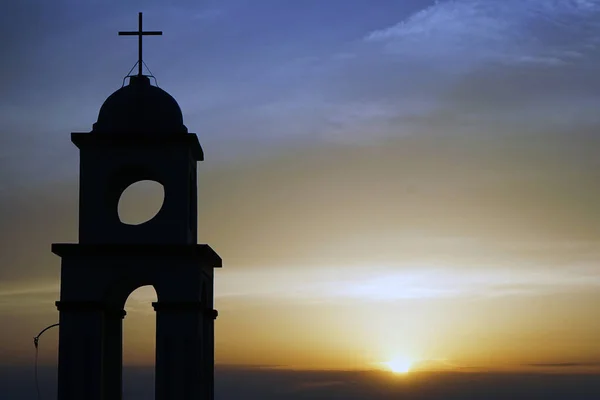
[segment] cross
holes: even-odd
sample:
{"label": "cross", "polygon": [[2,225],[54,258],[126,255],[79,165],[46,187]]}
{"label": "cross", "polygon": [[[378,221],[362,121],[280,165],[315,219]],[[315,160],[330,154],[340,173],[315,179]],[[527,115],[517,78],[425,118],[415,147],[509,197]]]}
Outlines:
{"label": "cross", "polygon": [[122,31],[118,32],[118,35],[138,35],[138,48],[139,46],[138,53],[139,51],[138,60],[138,75],[142,77],[142,39],[143,35],[162,35],[162,31],[142,31],[142,12],[139,12],[139,24],[138,31]]}

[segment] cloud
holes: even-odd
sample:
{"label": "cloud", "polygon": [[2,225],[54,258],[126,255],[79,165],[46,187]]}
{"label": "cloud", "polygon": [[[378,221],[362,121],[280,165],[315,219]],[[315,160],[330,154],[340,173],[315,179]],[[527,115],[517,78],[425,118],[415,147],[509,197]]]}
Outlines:
{"label": "cloud", "polygon": [[349,382],[339,381],[322,381],[318,382],[307,382],[301,383],[295,387],[293,391],[318,391],[331,386],[347,385]]}
{"label": "cloud", "polygon": [[468,369],[474,367],[465,367],[450,360],[444,359],[432,359],[430,360],[424,360],[416,362],[411,368],[411,371],[455,371]]}
{"label": "cloud", "polygon": [[[270,74],[261,81],[261,93],[268,93],[268,88],[276,86],[280,92],[241,108],[240,115],[259,131],[259,137],[291,146],[300,143],[334,143],[348,145],[369,145],[393,138],[417,135],[493,134],[543,132],[564,134],[582,129],[596,129],[600,122],[596,108],[597,79],[595,66],[600,59],[600,26],[597,22],[600,9],[597,2],[557,1],[518,1],[458,0],[438,2],[409,16],[399,23],[366,33],[360,42],[340,44],[329,56],[307,56],[267,67]],[[228,115],[221,124],[231,131],[239,130]],[[337,57],[346,53],[351,57]]]}
{"label": "cloud", "polygon": [[[407,57],[425,57],[434,60],[444,59],[452,62],[451,66],[469,69],[491,61],[510,64],[537,64],[549,66],[558,66],[570,62],[580,57],[585,49],[595,48],[600,37],[597,17],[600,12],[600,3],[595,1],[533,0],[505,1],[483,0],[450,0],[437,2],[393,26],[371,32],[364,39],[369,42],[381,42],[389,52]],[[444,63],[440,68],[449,68],[448,63]]]}
{"label": "cloud", "polygon": [[572,270],[568,272],[558,270],[526,270],[489,268],[482,264],[477,270],[461,271],[455,268],[451,270],[432,266],[416,266],[412,268],[392,268],[387,272],[375,272],[371,278],[366,276],[354,281],[340,282],[331,286],[331,295],[379,301],[391,301],[403,299],[470,298],[517,296],[538,296],[556,293],[570,293],[597,290],[600,286],[600,277],[589,273],[578,273]]}
{"label": "cloud", "polygon": [[561,362],[559,363],[539,363],[527,364],[527,366],[545,368],[565,368],[588,367],[600,367],[600,362]]}
{"label": "cloud", "polygon": [[10,287],[0,288],[0,298],[4,297],[23,296],[30,296],[35,295],[55,293],[58,291],[59,285],[41,285],[35,286],[30,284],[25,287]]}
{"label": "cloud", "polygon": [[[458,263],[447,264],[433,261],[429,264],[421,262],[399,263],[386,266],[372,266],[368,268],[342,266],[289,268],[284,271],[275,269],[254,269],[247,271],[222,271],[216,289],[217,297],[223,299],[239,298],[299,302],[304,304],[348,301],[392,302],[400,300],[411,300],[469,298],[526,297],[566,293],[590,293],[600,288],[600,278],[595,272],[593,263],[586,265],[569,265],[562,269],[546,267],[522,267],[478,264],[475,269]],[[252,279],[256,282],[251,286],[245,284]],[[461,252],[455,245],[453,252]]]}
{"label": "cloud", "polygon": [[54,302],[59,298],[59,284],[29,284],[25,283],[18,286],[12,287],[8,285],[0,286],[0,315],[5,316],[10,315],[14,315],[17,310],[19,314],[26,314],[30,315],[43,313],[49,310],[55,310]]}

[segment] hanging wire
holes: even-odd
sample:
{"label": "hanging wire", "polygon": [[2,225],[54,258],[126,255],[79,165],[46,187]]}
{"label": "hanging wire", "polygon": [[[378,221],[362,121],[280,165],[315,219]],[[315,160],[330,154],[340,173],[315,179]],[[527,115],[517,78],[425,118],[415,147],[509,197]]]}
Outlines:
{"label": "hanging wire", "polygon": [[33,338],[35,349],[34,374],[35,384],[37,395],[38,400],[41,400],[41,394],[39,389],[38,372],[39,340],[40,336],[46,331],[51,328],[59,325],[59,323],[55,323],[43,329],[38,335]]}
{"label": "hanging wire", "polygon": [[[139,61],[136,61],[136,62],[123,79],[122,83],[122,87],[124,87],[126,78],[132,76],[131,73],[134,69],[139,63]],[[146,63],[142,60],[143,65],[144,65],[150,74],[149,77],[150,77],[154,78],[156,87],[159,87],[157,81],[156,77],[154,76],[149,68]]]}
{"label": "hanging wire", "polygon": [[157,81],[156,77],[153,74],[145,62],[142,60],[143,65],[147,66],[146,67],[146,68],[150,74],[151,77],[154,78],[155,82],[155,84],[158,88],[159,87]]}
{"label": "hanging wire", "polygon": [[138,65],[139,61],[136,61],[136,62],[124,78],[123,77],[122,88],[125,84],[125,81],[127,77],[129,77],[134,68]]}

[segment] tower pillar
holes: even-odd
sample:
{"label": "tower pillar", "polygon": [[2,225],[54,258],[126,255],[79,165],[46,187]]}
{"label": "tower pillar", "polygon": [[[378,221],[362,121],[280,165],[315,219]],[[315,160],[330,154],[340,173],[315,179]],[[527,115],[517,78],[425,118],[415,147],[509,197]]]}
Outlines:
{"label": "tower pillar", "polygon": [[103,369],[103,324],[104,314],[101,303],[89,302],[60,302],[55,302],[60,312],[58,386],[58,398],[62,400],[77,400],[81,399],[98,400],[104,400]]}
{"label": "tower pillar", "polygon": [[207,391],[207,398],[212,399],[214,398],[214,322],[217,317],[218,312],[207,305],[203,310],[202,315],[202,322],[203,340],[202,344],[203,350],[203,367],[205,376],[205,380],[208,384]]}
{"label": "tower pillar", "polygon": [[156,400],[179,399],[183,400],[202,399],[212,399],[209,395],[212,390],[212,383],[207,378],[206,371],[202,362],[206,356],[205,349],[205,340],[203,336],[203,304],[199,302],[178,302],[160,301],[152,304],[156,312],[156,380],[155,385]]}
{"label": "tower pillar", "polygon": [[103,342],[104,340],[103,357],[103,369],[105,397],[106,400],[122,400],[122,371],[123,329],[123,320],[126,314],[125,310],[113,309],[109,309],[104,312]]}

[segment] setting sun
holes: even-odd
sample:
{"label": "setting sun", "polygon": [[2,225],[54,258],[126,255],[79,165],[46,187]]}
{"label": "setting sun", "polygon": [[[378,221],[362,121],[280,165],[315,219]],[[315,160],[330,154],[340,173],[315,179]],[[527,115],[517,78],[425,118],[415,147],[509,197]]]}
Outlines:
{"label": "setting sun", "polygon": [[401,358],[396,358],[390,361],[382,363],[392,372],[395,373],[408,373],[413,366],[414,362],[408,358],[404,358],[400,357]]}

